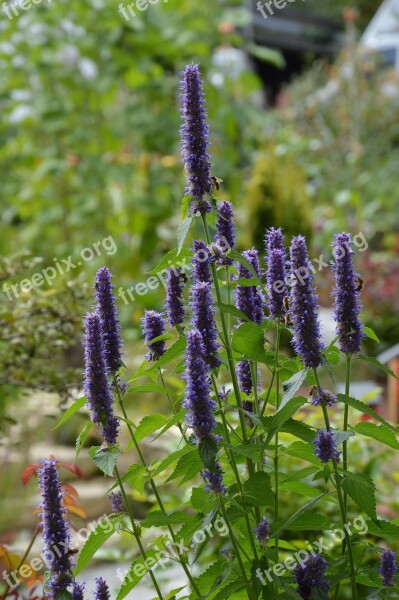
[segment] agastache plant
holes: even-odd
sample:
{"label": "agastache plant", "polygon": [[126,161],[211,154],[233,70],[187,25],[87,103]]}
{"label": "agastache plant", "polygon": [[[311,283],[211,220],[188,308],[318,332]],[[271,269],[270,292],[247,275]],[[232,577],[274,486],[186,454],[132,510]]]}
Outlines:
{"label": "agastache plant", "polygon": [[[136,365],[138,353],[134,353],[134,371],[123,388],[120,380],[126,367],[121,363],[119,326],[109,270],[101,268],[96,279],[96,309],[86,317],[85,354],[86,358],[85,393],[92,420],[97,424],[105,443],[88,451],[99,469],[110,478],[112,527],[131,537],[134,559],[115,597],[124,598],[145,577],[159,600],[166,600],[168,592],[160,582],[158,566],[165,567],[165,548],[174,545],[188,550],[174,555],[185,581],[184,597],[229,599],[292,598],[333,600],[366,598],[372,588],[379,594],[398,594],[396,557],[392,549],[383,551],[379,567],[376,558],[381,554],[380,538],[399,539],[399,527],[379,515],[379,491],[369,477],[379,442],[389,446],[390,453],[398,445],[396,428],[350,392],[350,361],[355,358],[379,366],[378,361],[359,353],[364,331],[360,314],[360,279],[354,271],[351,235],[339,233],[334,242],[335,310],[338,338],[324,349],[318,315],[317,276],[303,235],[292,238],[288,258],[282,230],[265,223],[265,261],[256,248],[225,253],[226,247],[236,248],[236,232],[232,206],[226,198],[217,199],[220,180],[211,177],[204,95],[198,67],[191,65],[183,72],[183,160],[187,178],[187,195],[182,202],[182,213],[189,213],[179,231],[175,255],[191,261],[191,269],[185,277],[185,292],[180,270],[170,265],[166,297],[158,298],[141,317],[143,344],[148,348],[145,360]],[[52,586],[73,587],[70,556],[64,566],[52,565]],[[314,552],[309,539],[322,539],[327,529],[342,531],[341,541]],[[60,505],[54,522],[48,519],[47,529],[63,540],[68,536]],[[357,471],[350,459],[348,440],[369,455]],[[138,524],[130,499],[143,496],[143,507],[151,505],[148,515]],[[95,600],[109,600],[108,585],[98,580]],[[341,374],[340,358],[346,362],[345,393],[338,393]],[[226,536],[208,531],[222,519]],[[146,451],[156,441],[156,451],[149,465]],[[137,420],[138,406],[148,407],[143,419]],[[355,525],[360,519],[370,527],[366,532]],[[296,563],[291,548],[300,547]],[[368,424],[360,421],[362,412],[371,420]],[[74,586],[72,594],[79,600],[79,590]],[[120,439],[128,443],[116,444],[119,425]],[[156,271],[164,270],[164,257]]]}

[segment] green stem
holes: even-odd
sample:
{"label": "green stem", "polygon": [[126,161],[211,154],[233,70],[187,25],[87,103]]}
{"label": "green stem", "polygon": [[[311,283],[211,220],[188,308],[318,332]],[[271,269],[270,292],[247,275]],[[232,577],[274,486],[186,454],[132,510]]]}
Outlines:
{"label": "green stem", "polygon": [[[346,370],[345,391],[345,395],[348,396],[350,395],[351,364],[351,356],[349,353],[346,358]],[[348,465],[348,440],[343,441],[343,468],[346,472]],[[349,410],[349,405],[345,403],[344,412],[344,418],[343,429],[345,432],[348,430]],[[344,494],[344,501],[345,511],[347,511],[347,502],[348,500],[346,491]]]}
{"label": "green stem", "polygon": [[[275,438],[274,472],[275,496],[275,509],[274,513],[275,523],[278,523],[279,519],[279,473],[278,469],[279,465],[279,449],[278,451],[279,436],[277,431]],[[276,411],[278,410],[280,405],[279,396],[280,381],[279,374],[279,366],[278,361],[280,341],[280,325],[279,321],[277,325],[276,344],[276,361],[275,368],[276,376],[275,374],[276,382]],[[279,532],[277,531],[275,535],[275,546],[276,562],[278,562],[279,552]]]}
{"label": "green stem", "polygon": [[251,600],[255,597],[250,586],[241,557],[236,539],[228,518],[227,513],[224,502],[223,496],[218,494],[221,509],[223,517],[229,529],[230,538],[234,549],[241,572],[248,596],[248,599]]}
{"label": "green stem", "polygon": [[[172,411],[175,416],[177,413],[167,387],[164,380],[161,369],[159,367],[159,374],[162,385],[164,388]],[[183,427],[181,422],[178,422],[177,425],[181,433],[183,438],[187,444],[189,443],[187,438],[184,432]]]}
{"label": "green stem", "polygon": [[[136,438],[135,434],[130,424],[118,383],[116,377],[114,377],[114,388],[116,392],[117,398],[127,425],[130,435],[140,460],[148,475],[151,488],[155,496],[160,509],[165,515],[167,514],[158,490],[151,473],[146,463],[146,462]],[[191,574],[183,557],[181,557],[180,563],[195,592],[200,599],[202,596]],[[168,525],[168,529],[174,543],[176,543],[176,537],[172,527]]]}
{"label": "green stem", "polygon": [[[117,467],[115,467],[115,473],[118,483],[121,492],[123,497],[124,503],[130,519],[134,534],[142,556],[145,562],[147,561],[147,556],[144,548],[142,544],[139,531],[137,527],[132,510],[125,491],[122,480]],[[147,568],[158,596],[160,600],[164,600],[154,574],[151,569]]]}

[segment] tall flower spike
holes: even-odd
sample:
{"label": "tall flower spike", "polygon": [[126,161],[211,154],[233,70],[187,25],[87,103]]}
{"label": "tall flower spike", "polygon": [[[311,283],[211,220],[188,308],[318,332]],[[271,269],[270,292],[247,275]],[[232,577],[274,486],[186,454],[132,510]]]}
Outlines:
{"label": "tall flower spike", "polygon": [[183,124],[181,128],[182,156],[187,178],[187,191],[194,199],[195,203],[193,208],[204,214],[211,211],[211,204],[203,197],[211,192],[212,184],[210,172],[211,167],[209,154],[207,152],[209,144],[209,130],[207,125],[203,86],[198,65],[188,65],[184,71],[181,84],[182,92],[182,112]]}
{"label": "tall flower spike", "polygon": [[187,333],[186,366],[185,378],[186,382],[186,394],[184,402],[184,406],[187,410],[187,420],[195,435],[197,443],[206,438],[213,437],[212,432],[216,425],[214,414],[216,406],[215,402],[210,398],[210,380],[208,376],[207,367],[205,360],[205,354],[202,335],[198,330],[193,330]]}
{"label": "tall flower spike", "polygon": [[55,597],[59,593],[67,590],[73,581],[72,572],[73,564],[70,555],[67,551],[70,541],[70,535],[68,525],[65,519],[65,510],[62,505],[63,497],[62,489],[59,481],[56,461],[52,459],[42,461],[38,474],[42,500],[41,505],[41,511],[45,561],[51,573],[51,577],[48,587],[51,595]]}
{"label": "tall flower spike", "polygon": [[297,590],[300,596],[305,600],[309,600],[312,596],[312,592],[316,587],[320,591],[329,591],[329,584],[324,579],[324,575],[329,563],[324,560],[319,554],[314,556],[311,556],[296,566],[293,572],[294,576],[294,581],[297,585]]}
{"label": "tall flower spike", "polygon": [[210,261],[210,252],[205,242],[201,240],[194,240],[192,250],[193,251],[192,266],[192,278],[194,282],[211,282]]}
{"label": "tall flower spike", "polygon": [[97,312],[86,314],[85,333],[85,367],[84,390],[90,409],[91,419],[102,431],[105,441],[109,444],[115,444],[117,440],[118,430],[118,419],[114,416],[113,409],[113,399],[111,390],[107,375],[107,371],[103,339],[100,316]]}
{"label": "tall flower spike", "polygon": [[183,290],[184,290],[182,270],[173,268],[168,271],[167,280],[167,294],[165,302],[168,320],[171,327],[175,327],[182,324],[184,320],[185,312],[183,301]]}
{"label": "tall flower spike", "polygon": [[284,253],[285,248],[284,241],[284,236],[281,228],[276,229],[272,227],[266,231],[265,240],[265,244],[267,257],[271,255],[272,250],[277,249],[282,250]]}
{"label": "tall flower spike", "polygon": [[296,353],[300,355],[305,367],[314,368],[318,367],[322,361],[321,353],[323,346],[321,339],[320,326],[317,313],[318,302],[318,298],[314,290],[312,269],[309,258],[305,238],[301,235],[293,238],[290,251],[292,285],[290,299],[290,312],[293,324],[294,334],[294,338],[293,343]]}
{"label": "tall flower spike", "polygon": [[393,587],[395,580],[395,575],[398,569],[398,566],[396,560],[396,556],[394,552],[388,549],[383,551],[381,558],[381,563],[378,572],[383,579],[383,585],[386,587]]}
{"label": "tall flower spike", "polygon": [[216,226],[215,244],[223,251],[223,256],[218,261],[220,265],[231,266],[234,261],[228,257],[228,252],[235,248],[236,236],[235,232],[234,215],[232,206],[230,202],[224,201],[219,204],[217,221]]}
{"label": "tall flower spike", "polygon": [[193,328],[199,331],[202,335],[204,350],[204,357],[206,362],[210,369],[216,368],[221,364],[216,355],[219,345],[217,341],[218,333],[215,321],[212,295],[210,283],[202,282],[193,284],[191,291],[192,323]]}
{"label": "tall flower spike", "polygon": [[314,454],[322,461],[320,462],[326,463],[334,459],[338,462],[340,458],[340,453],[337,448],[337,444],[334,439],[332,431],[318,430],[317,437],[313,440],[313,444],[315,448]]}
{"label": "tall flower spike", "polygon": [[206,483],[205,487],[206,491],[212,492],[218,494],[224,494],[227,490],[223,483],[223,472],[220,464],[217,459],[215,462],[215,467],[214,471],[206,470],[202,471],[202,477]]}
{"label": "tall flower spike", "polygon": [[106,582],[101,578],[96,578],[96,583],[95,600],[110,600],[110,595],[109,588]]}
{"label": "tall flower spike", "polygon": [[151,344],[150,341],[165,334],[165,323],[162,314],[151,310],[152,311],[145,311],[144,317],[142,319],[142,330],[145,338],[145,342],[148,346],[149,350],[145,358],[150,361],[157,361],[165,352],[165,341],[163,340],[158,341]]}
{"label": "tall flower spike", "polygon": [[114,296],[112,291],[114,287],[111,282],[112,276],[107,267],[103,267],[98,270],[96,277],[95,296],[97,303],[97,309],[100,315],[102,330],[104,338],[105,357],[109,372],[116,372],[122,365],[122,356],[121,352],[122,346],[122,341],[120,335],[120,328],[119,319]]}
{"label": "tall flower spike", "polygon": [[334,268],[335,276],[335,286],[333,294],[335,299],[335,308],[334,317],[337,323],[337,333],[339,337],[339,345],[342,352],[347,353],[356,353],[360,352],[362,340],[364,336],[362,332],[362,324],[359,318],[360,310],[361,306],[360,301],[360,294],[358,290],[359,279],[354,270],[352,243],[351,236],[347,233],[342,233],[335,236],[334,251],[335,264]]}
{"label": "tall flower spike", "polygon": [[269,522],[266,520],[268,519],[264,519],[256,526],[255,530],[256,536],[259,542],[264,543],[266,543],[269,537],[270,533],[270,529]]}
{"label": "tall flower spike", "polygon": [[76,583],[76,581],[73,585],[72,594],[72,600],[84,600],[84,583]]}

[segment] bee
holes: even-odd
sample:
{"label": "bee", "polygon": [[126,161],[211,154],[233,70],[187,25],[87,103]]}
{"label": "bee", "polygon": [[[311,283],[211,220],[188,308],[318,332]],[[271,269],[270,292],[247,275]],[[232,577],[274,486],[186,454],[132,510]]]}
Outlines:
{"label": "bee", "polygon": [[217,191],[221,190],[220,189],[220,185],[223,181],[215,176],[211,176],[211,179]]}
{"label": "bee", "polygon": [[69,556],[70,555],[74,555],[78,553],[80,551],[76,548],[72,548],[74,549],[68,549],[67,553],[65,553]]}
{"label": "bee", "polygon": [[311,386],[309,394],[310,397],[314,395],[318,392],[318,386],[314,385],[312,386]]}
{"label": "bee", "polygon": [[185,273],[181,273],[180,275],[180,279],[182,283],[187,283],[188,279],[187,275]]}
{"label": "bee", "polygon": [[289,311],[289,300],[287,296],[286,295],[283,299],[283,307],[285,311]]}
{"label": "bee", "polygon": [[290,327],[293,326],[293,322],[292,321],[289,313],[286,313],[284,316],[284,323],[286,327]]}
{"label": "bee", "polygon": [[361,277],[357,276],[357,284],[356,291],[361,291],[365,286],[364,280]]}

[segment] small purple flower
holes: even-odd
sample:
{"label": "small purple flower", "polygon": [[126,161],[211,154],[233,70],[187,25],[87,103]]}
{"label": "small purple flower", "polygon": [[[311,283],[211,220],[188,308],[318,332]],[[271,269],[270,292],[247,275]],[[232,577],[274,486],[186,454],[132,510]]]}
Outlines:
{"label": "small purple flower", "polygon": [[342,233],[335,236],[334,252],[335,264],[334,268],[335,276],[335,286],[333,294],[335,299],[335,308],[334,317],[337,323],[337,333],[339,337],[339,345],[342,352],[347,353],[356,353],[360,352],[362,340],[364,336],[362,332],[362,324],[359,318],[360,310],[361,306],[360,301],[360,294],[358,290],[358,277],[355,272],[352,257],[354,253],[352,247],[353,243],[349,234]]}
{"label": "small purple flower", "polygon": [[284,252],[285,248],[284,241],[284,236],[281,228],[276,229],[272,227],[266,231],[265,240],[266,253],[269,257],[273,249],[278,249]]}
{"label": "small purple flower", "polygon": [[334,439],[332,431],[318,430],[317,436],[312,442],[315,447],[314,453],[323,463],[327,463],[331,460],[335,460],[338,462],[340,459],[340,453],[337,449],[337,444]]}
{"label": "small purple flower", "polygon": [[157,361],[165,352],[165,340],[161,340],[153,343],[150,342],[156,338],[165,334],[165,323],[162,314],[152,310],[146,311],[142,320],[142,330],[145,338],[145,342],[149,348],[149,352],[147,353],[146,358],[149,361]]}
{"label": "small purple flower", "polygon": [[237,365],[237,374],[239,385],[240,391],[248,395],[252,393],[253,388],[253,384],[251,370],[249,361],[240,361]]}
{"label": "small purple flower", "polygon": [[72,594],[72,600],[84,600],[84,588],[85,584],[83,583],[79,583],[75,582],[73,585]]}
{"label": "small purple flower", "polygon": [[207,119],[202,82],[198,65],[188,65],[183,73],[181,85],[182,91],[182,112],[183,124],[181,128],[182,150],[182,157],[187,177],[187,192],[195,199],[195,209],[204,214],[211,211],[211,204],[203,198],[205,194],[210,194],[212,189],[210,156],[207,151],[209,144],[209,130],[206,119]]}
{"label": "small purple flower", "polygon": [[186,370],[185,374],[186,386],[186,396],[183,404],[187,411],[187,420],[195,435],[197,443],[206,438],[214,437],[212,432],[216,425],[214,414],[216,406],[215,402],[210,398],[210,381],[207,366],[205,360],[205,352],[201,333],[197,330],[188,331],[187,338],[186,361]]}
{"label": "small purple flower", "polygon": [[227,492],[227,490],[223,483],[223,472],[221,468],[220,463],[216,460],[214,471],[206,470],[202,471],[202,476],[206,483],[205,487],[206,491],[212,492],[218,494],[223,494]]}
{"label": "small purple flower", "polygon": [[96,585],[95,600],[110,600],[110,593],[109,588],[106,582],[101,578],[96,578]]}
{"label": "small purple flower", "polygon": [[323,406],[330,407],[337,403],[338,401],[337,397],[331,392],[327,390],[320,388],[316,388],[316,390],[311,392],[311,404],[314,406]]}
{"label": "small purple flower", "polygon": [[104,340],[105,356],[108,370],[112,373],[117,371],[123,364],[121,352],[122,345],[122,341],[120,337],[120,325],[114,296],[112,291],[114,287],[111,282],[112,276],[107,267],[102,267],[97,271],[95,290],[95,296],[97,303],[97,307],[101,320],[101,324]]}
{"label": "small purple flower", "polygon": [[297,585],[297,590],[300,596],[305,600],[309,600],[311,597],[313,588],[317,588],[321,591],[329,591],[329,584],[324,579],[324,575],[329,563],[323,559],[319,554],[315,556],[310,556],[304,561],[295,567],[293,572],[294,576],[294,581]]}
{"label": "small purple flower", "polygon": [[211,277],[210,266],[211,258],[209,249],[207,245],[204,241],[200,240],[194,240],[192,250],[194,254],[192,261],[192,276],[193,282],[211,282]]}
{"label": "small purple flower", "polygon": [[58,478],[57,461],[52,459],[42,460],[38,474],[42,500],[41,505],[41,512],[44,548],[43,556],[52,576],[48,586],[52,596],[66,590],[73,583],[72,572],[73,563],[70,555],[67,551],[70,541],[70,535],[68,526],[65,516],[66,510],[62,507],[63,497],[63,492]]}
{"label": "small purple flower", "polygon": [[218,331],[215,323],[211,284],[204,282],[194,283],[191,289],[192,326],[201,333],[205,352],[205,360],[211,370],[220,366],[220,361],[216,355],[219,345],[217,341]]}
{"label": "small purple flower", "polygon": [[293,238],[290,251],[291,263],[291,275],[293,282],[290,300],[290,313],[293,322],[294,336],[293,344],[296,353],[300,355],[305,366],[309,368],[317,368],[322,362],[322,358],[321,353],[323,346],[321,339],[320,326],[317,313],[318,303],[318,298],[314,291],[312,268],[309,258],[305,238],[301,235]]}
{"label": "small purple flower", "polygon": [[122,497],[122,496],[121,492],[111,492],[109,495],[109,500],[110,498],[112,508],[112,512],[118,514],[123,512]]}
{"label": "small purple flower", "polygon": [[182,271],[181,269],[175,269],[173,268],[168,271],[167,280],[167,294],[165,304],[169,323],[172,328],[183,323],[185,314],[185,311],[183,301],[183,293],[184,289]]}
{"label": "small purple flower", "polygon": [[220,390],[218,394],[219,395],[219,399],[224,403],[227,403],[229,394],[231,393],[231,390],[229,389],[225,389],[227,388],[223,385]]}
{"label": "small purple flower", "polygon": [[91,419],[102,431],[105,441],[109,444],[115,444],[117,440],[118,430],[118,419],[114,416],[113,407],[113,398],[107,375],[107,370],[103,338],[101,327],[101,322],[99,314],[95,312],[86,315],[85,332],[85,366],[84,389],[85,393],[90,409]]}
{"label": "small purple flower", "polygon": [[394,552],[388,549],[383,551],[381,558],[381,563],[378,572],[383,579],[383,585],[386,587],[393,587],[395,580],[395,575],[398,569],[397,561],[396,560],[396,556]]}
{"label": "small purple flower", "polygon": [[[247,400],[246,400],[242,402],[242,409],[248,413],[254,414],[254,402]],[[254,426],[254,422],[249,416],[245,415],[245,421],[248,427],[252,429]]]}
{"label": "small purple flower", "polygon": [[231,266],[234,261],[226,255],[231,250],[235,248],[235,243],[236,239],[233,209],[231,203],[227,201],[219,203],[218,212],[218,216],[216,226],[216,231],[215,242],[217,246],[223,250],[223,256],[218,261],[220,265]]}
{"label": "small purple flower", "polygon": [[[260,325],[262,324],[264,316],[262,299],[258,291],[256,286],[244,286],[238,285],[236,291],[236,305],[237,309],[244,313],[250,320]],[[242,253],[243,257],[250,263],[254,271],[259,278],[260,272],[257,250],[251,249]],[[238,279],[252,279],[254,276],[249,270],[240,263],[238,269]]]}
{"label": "small purple flower", "polygon": [[255,530],[256,536],[259,542],[264,543],[266,543],[268,539],[270,534],[270,530],[269,523],[267,519],[263,519],[256,527]]}

